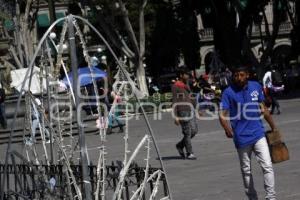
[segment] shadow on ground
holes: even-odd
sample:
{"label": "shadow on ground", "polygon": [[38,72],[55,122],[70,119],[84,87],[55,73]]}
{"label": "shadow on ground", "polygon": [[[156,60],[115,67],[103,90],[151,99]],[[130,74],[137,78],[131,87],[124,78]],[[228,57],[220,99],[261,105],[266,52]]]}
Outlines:
{"label": "shadow on ground", "polygon": [[[166,157],[161,157],[161,159],[165,161],[170,160],[183,160],[185,159],[180,156],[164,156]],[[159,158],[156,158],[156,160],[159,160]]]}

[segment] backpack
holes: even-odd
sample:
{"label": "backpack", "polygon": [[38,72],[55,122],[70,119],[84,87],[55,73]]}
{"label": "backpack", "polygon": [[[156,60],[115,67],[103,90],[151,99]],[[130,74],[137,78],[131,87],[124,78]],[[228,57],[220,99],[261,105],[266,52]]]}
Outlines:
{"label": "backpack", "polygon": [[272,85],[275,86],[282,86],[283,84],[282,76],[281,75],[277,70],[273,70],[271,74],[272,81]]}
{"label": "backpack", "polygon": [[227,77],[225,75],[221,75],[220,78],[220,86],[223,88],[227,87],[229,85],[229,81]]}

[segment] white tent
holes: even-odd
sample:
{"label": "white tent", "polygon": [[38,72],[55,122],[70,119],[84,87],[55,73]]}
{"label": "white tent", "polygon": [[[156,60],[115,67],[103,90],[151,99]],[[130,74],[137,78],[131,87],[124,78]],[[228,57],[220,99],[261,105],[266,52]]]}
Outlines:
{"label": "white tent", "polygon": [[[13,70],[12,69],[11,74],[12,81],[10,86],[13,87],[20,92],[21,90],[22,85],[23,81],[26,81],[24,88],[25,92],[29,90],[28,87],[30,76],[30,71],[26,80],[24,80],[27,72],[28,68],[24,68],[22,69]],[[41,93],[40,82],[40,70],[39,68],[35,66],[33,69],[33,73],[32,77],[30,90],[33,94],[37,94]],[[43,91],[46,91],[46,78],[43,78]]]}

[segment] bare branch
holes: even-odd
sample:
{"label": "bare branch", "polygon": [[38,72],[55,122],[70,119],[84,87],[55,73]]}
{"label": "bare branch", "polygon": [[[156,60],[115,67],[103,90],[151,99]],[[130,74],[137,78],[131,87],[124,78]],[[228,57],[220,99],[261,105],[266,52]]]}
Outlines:
{"label": "bare branch", "polygon": [[23,67],[19,59],[15,50],[13,46],[10,46],[9,51],[13,57],[19,69],[23,68]]}
{"label": "bare branch", "polygon": [[26,20],[28,20],[29,15],[32,2],[32,0],[27,0],[25,11],[24,18]]}
{"label": "bare branch", "polygon": [[280,22],[280,17],[278,12],[281,12],[278,9],[279,0],[274,0],[273,3],[273,27],[272,34],[269,39],[267,44],[266,51],[265,49],[264,53],[261,58],[261,64],[265,64],[266,61],[268,57],[269,57],[272,50],[274,46],[275,42],[276,39],[278,34]]}
{"label": "bare branch", "polygon": [[91,10],[98,16],[96,17],[102,20],[98,20],[99,25],[100,25],[107,36],[113,44],[115,46],[123,52],[126,56],[130,58],[135,57],[135,53],[131,50],[130,49],[119,33],[109,24],[105,22],[105,18],[103,14],[97,10],[95,6],[90,6]]}
{"label": "bare branch", "polygon": [[147,0],[143,0],[143,2],[140,9],[139,18],[139,27],[140,41],[139,50],[140,48],[139,56],[141,59],[144,55],[145,51],[145,27],[144,16],[144,12],[147,2]]}
{"label": "bare branch", "polygon": [[133,48],[134,51],[136,55],[139,55],[139,47],[134,31],[129,19],[128,12],[128,11],[125,6],[125,5],[122,0],[119,0],[120,8],[122,14],[122,18],[124,22],[125,26],[125,29],[130,39],[130,43],[132,44]]}

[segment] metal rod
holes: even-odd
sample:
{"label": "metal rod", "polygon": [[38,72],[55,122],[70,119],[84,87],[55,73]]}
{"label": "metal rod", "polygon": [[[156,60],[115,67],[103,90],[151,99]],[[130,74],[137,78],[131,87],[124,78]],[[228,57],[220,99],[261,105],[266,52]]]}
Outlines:
{"label": "metal rod", "polygon": [[[10,132],[9,141],[7,147],[5,159],[4,174],[8,173],[7,172],[8,163],[9,155],[11,151],[11,147],[14,130],[15,125],[18,112],[20,108],[21,101],[22,95],[24,91],[24,88],[26,81],[23,81],[18,99],[17,104],[12,122],[10,126]],[[34,55],[27,70],[25,75],[24,80],[27,80],[29,73],[33,67],[34,63],[35,63],[35,59],[37,56],[41,47],[47,36],[56,24],[57,24],[61,21],[65,20],[67,18],[65,17],[57,20],[51,25],[43,36],[39,43],[37,47]],[[4,198],[4,187],[0,187],[0,200],[3,200]],[[4,178],[2,180],[1,185],[4,185],[6,177],[5,175]]]}
{"label": "metal rod", "polygon": [[[84,195],[85,193],[84,199],[91,200],[92,198],[92,194],[90,178],[88,174],[88,163],[85,139],[84,133],[84,129],[81,124],[80,121],[79,109],[77,109],[75,113],[75,116],[77,120],[79,134],[80,154],[81,161],[80,161],[82,168],[82,176],[84,188]],[[71,14],[68,17],[68,32],[70,48],[71,63],[73,78],[73,88],[75,99],[75,106],[76,108],[80,108],[80,99],[78,95],[80,91],[79,92],[78,79],[78,70],[77,68],[78,64],[76,50],[75,38],[74,27],[73,22],[74,18]]]}
{"label": "metal rod", "polygon": [[[170,200],[174,199],[172,197],[170,186],[167,175],[166,170],[162,161],[162,160],[158,146],[152,129],[149,121],[144,110],[143,106],[140,106],[142,111],[143,117],[146,122],[147,127],[150,133],[152,140],[154,144],[155,149],[159,159],[160,164],[165,176]],[[126,72],[125,74],[125,70],[122,63],[121,63],[112,49],[108,43],[99,31],[93,26],[87,20],[83,18],[78,16],[74,16],[74,18],[79,19],[89,25],[90,28],[97,34],[107,47],[110,52],[115,59],[118,64],[119,65],[122,72],[125,76],[127,80],[130,80],[130,78]],[[137,100],[139,106],[141,103],[139,99],[137,98],[136,93],[134,93]]]}
{"label": "metal rod", "polygon": [[[51,108],[51,104],[50,88],[49,81],[49,66],[45,66],[46,78],[47,96],[48,106],[47,104],[48,110],[48,114],[47,116],[49,121],[49,125],[51,128],[53,124],[52,122],[52,118],[50,110]],[[50,164],[53,164],[54,159],[53,146],[53,139],[52,134],[53,134],[50,128],[49,128],[50,146]],[[48,42],[46,42],[47,51],[48,55],[49,60],[50,58],[50,63],[52,63],[50,52],[50,48],[49,47]],[[46,138],[46,135],[45,136]]]}

